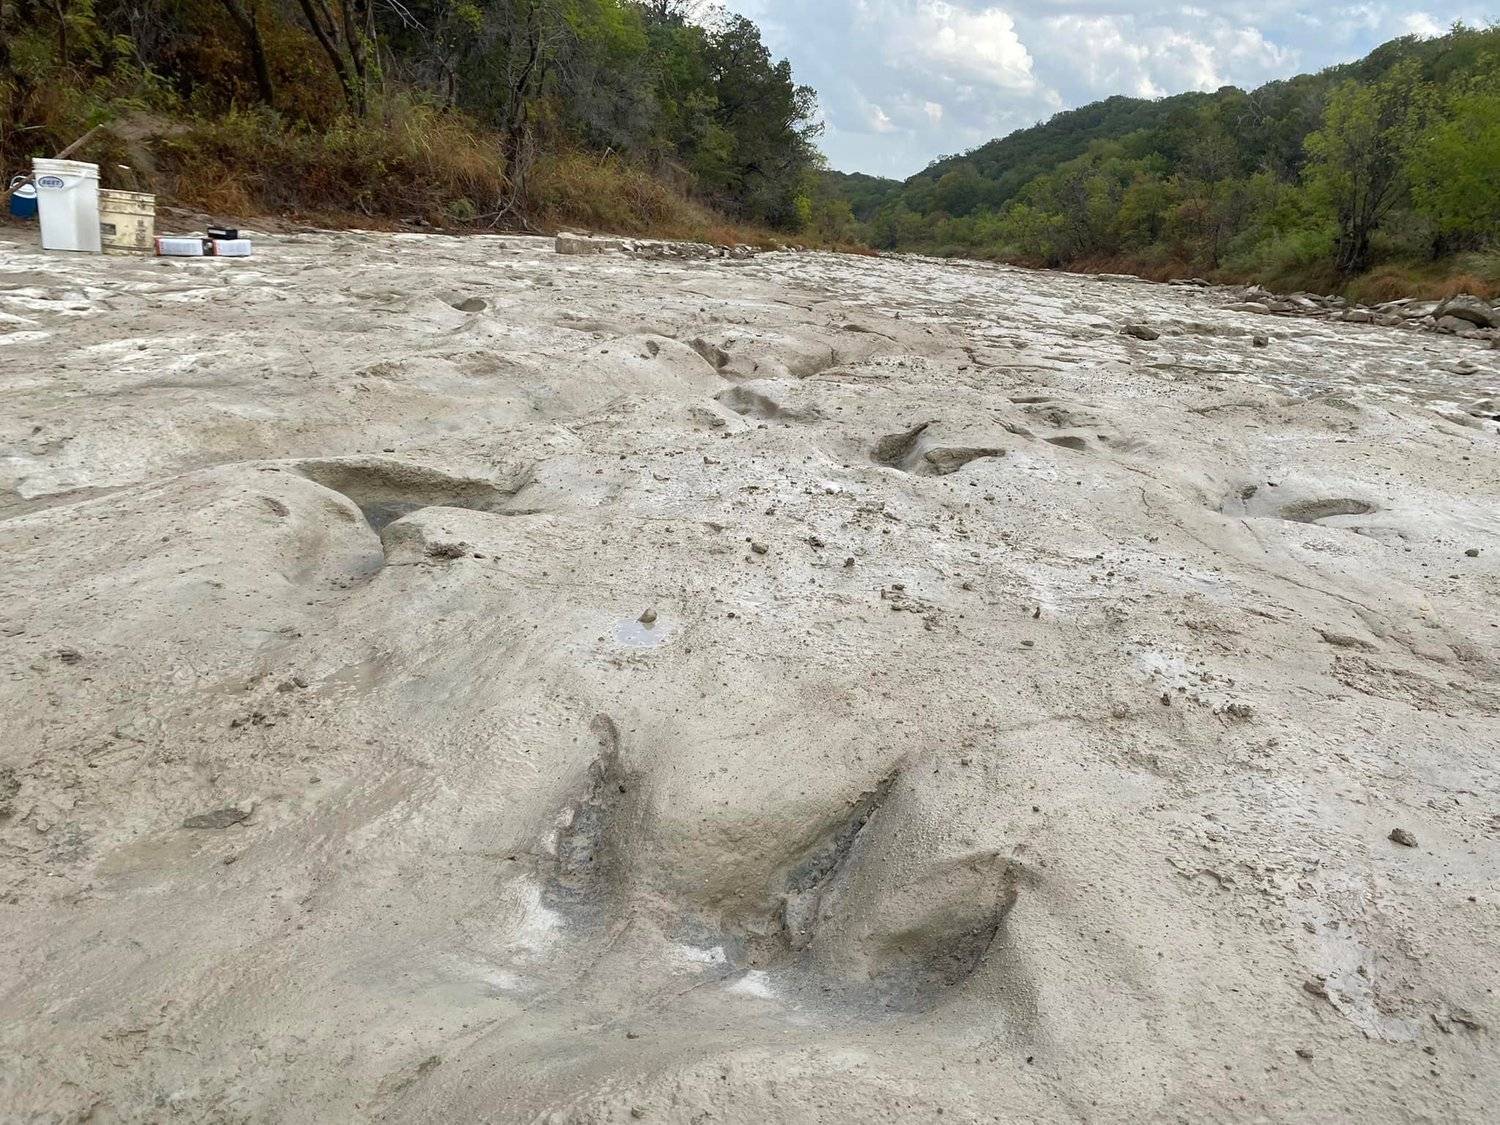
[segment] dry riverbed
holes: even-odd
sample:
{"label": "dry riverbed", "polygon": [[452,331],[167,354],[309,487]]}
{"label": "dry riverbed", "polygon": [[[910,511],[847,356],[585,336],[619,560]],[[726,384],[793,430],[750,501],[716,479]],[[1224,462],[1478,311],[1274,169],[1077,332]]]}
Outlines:
{"label": "dry riverbed", "polygon": [[560,256],[542,239],[313,233],[259,238],[253,260],[129,260],[42,254],[15,231],[0,232],[0,1098],[6,1120],[665,1122],[1279,1120],[1490,1121],[1500,1097],[1500,424],[1500,355],[1482,341],[1234,311],[1232,294],[976,265],[794,253],[715,262]]}

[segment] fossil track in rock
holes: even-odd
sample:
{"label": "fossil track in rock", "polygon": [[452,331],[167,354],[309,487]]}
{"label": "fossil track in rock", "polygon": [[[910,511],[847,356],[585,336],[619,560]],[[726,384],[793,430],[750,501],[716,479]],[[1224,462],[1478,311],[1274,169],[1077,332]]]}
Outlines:
{"label": "fossil track in rock", "polygon": [[870,455],[876,463],[900,469],[908,473],[944,476],[955,472],[976,459],[1005,457],[1006,449],[996,446],[950,445],[935,439],[930,431],[935,422],[922,422],[903,432],[883,436],[875,444]]}
{"label": "fossil track in rock", "polygon": [[729,388],[714,397],[720,404],[740,415],[765,420],[804,422],[817,421],[825,415],[815,406],[785,406],[770,394],[754,389],[747,385],[742,384]]}
{"label": "fossil track in rock", "polygon": [[561,810],[549,834],[551,841],[544,883],[546,904],[564,914],[573,924],[595,926],[608,922],[610,914],[621,909],[627,873],[622,848],[631,836],[631,824],[621,822],[628,814],[632,784],[621,763],[620,734],[613,719],[602,713],[594,718],[590,728],[599,745],[598,755],[589,763],[581,792]]}
{"label": "fossil track in rock", "polygon": [[487,512],[499,512],[530,481],[531,468],[513,471],[509,480],[499,483],[479,478],[455,476],[441,470],[401,461],[376,458],[332,458],[300,460],[293,468],[302,475],[351,499],[377,534],[394,521],[423,508],[435,506],[464,508]]}

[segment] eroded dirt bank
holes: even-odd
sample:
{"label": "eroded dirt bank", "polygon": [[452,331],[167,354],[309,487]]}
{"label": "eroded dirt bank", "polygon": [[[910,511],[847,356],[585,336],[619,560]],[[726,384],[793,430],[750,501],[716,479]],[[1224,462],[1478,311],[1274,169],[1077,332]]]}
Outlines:
{"label": "eroded dirt bank", "polygon": [[1236,313],[1223,293],[907,260],[771,255],[740,263],[560,258],[540,240],[311,234],[262,239],[252,261],[128,261],[62,257],[0,242],[0,896],[0,1113],[18,1120],[810,1121],[1493,1120],[1500,1021],[1500,497],[1497,353],[1458,339]]}

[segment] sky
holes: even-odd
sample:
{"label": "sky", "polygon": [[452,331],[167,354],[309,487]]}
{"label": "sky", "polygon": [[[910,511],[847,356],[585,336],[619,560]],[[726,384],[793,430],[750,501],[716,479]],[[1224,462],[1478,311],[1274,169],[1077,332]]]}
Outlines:
{"label": "sky", "polygon": [[1310,4],[1305,0],[1169,4],[1146,0],[846,0],[732,0],[728,7],[756,20],[773,55],[790,59],[798,81],[817,89],[825,128],[820,144],[834,169],[906,178],[941,155],[959,153],[1065,110],[1115,94],[1149,97],[1235,85],[1245,88],[1361,57],[1376,45],[1398,35],[1439,35],[1457,19],[1481,27],[1500,12],[1500,4],[1374,3]]}

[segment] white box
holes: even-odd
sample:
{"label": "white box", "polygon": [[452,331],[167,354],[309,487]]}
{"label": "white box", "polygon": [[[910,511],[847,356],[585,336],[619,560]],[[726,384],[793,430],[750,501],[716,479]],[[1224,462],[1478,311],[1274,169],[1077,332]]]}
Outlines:
{"label": "white box", "polygon": [[180,237],[156,237],[155,242],[156,255],[167,256],[182,256],[191,257],[204,256],[204,240],[200,238]]}

